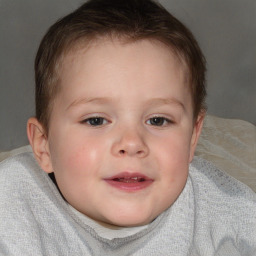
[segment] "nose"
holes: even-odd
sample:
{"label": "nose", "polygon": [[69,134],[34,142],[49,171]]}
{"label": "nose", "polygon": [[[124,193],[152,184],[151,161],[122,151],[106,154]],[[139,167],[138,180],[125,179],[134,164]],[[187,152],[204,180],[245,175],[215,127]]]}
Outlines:
{"label": "nose", "polygon": [[125,129],[121,130],[123,131],[119,131],[117,136],[115,136],[115,140],[112,146],[112,154],[118,157],[122,157],[126,156],[133,157],[143,158],[147,156],[149,152],[149,148],[145,142],[144,136],[138,130],[134,129],[130,129]]}

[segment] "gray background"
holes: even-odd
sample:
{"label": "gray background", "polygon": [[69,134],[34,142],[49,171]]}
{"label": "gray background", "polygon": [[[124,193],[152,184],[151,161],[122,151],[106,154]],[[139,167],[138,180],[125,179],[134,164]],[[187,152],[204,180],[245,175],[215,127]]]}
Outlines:
{"label": "gray background", "polygon": [[[198,40],[208,62],[208,113],[227,118],[234,118],[246,120],[256,125],[256,4],[256,0],[162,0],[161,2],[172,13],[190,28]],[[38,45],[43,35],[51,24],[80,5],[83,0],[0,0],[0,122],[0,151],[7,150],[27,144],[26,131],[26,120],[34,114],[34,89],[33,62]]]}

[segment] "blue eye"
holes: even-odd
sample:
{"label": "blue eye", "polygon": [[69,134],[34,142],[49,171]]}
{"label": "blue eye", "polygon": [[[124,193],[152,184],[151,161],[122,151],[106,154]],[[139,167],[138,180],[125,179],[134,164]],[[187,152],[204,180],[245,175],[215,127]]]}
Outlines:
{"label": "blue eye", "polygon": [[107,123],[107,120],[101,117],[90,117],[92,118],[88,118],[82,121],[82,123],[85,123],[91,126],[99,126],[103,125]]}
{"label": "blue eye", "polygon": [[146,123],[154,126],[165,126],[171,123],[172,123],[172,121],[164,117],[153,117],[149,119],[149,121],[148,119]]}

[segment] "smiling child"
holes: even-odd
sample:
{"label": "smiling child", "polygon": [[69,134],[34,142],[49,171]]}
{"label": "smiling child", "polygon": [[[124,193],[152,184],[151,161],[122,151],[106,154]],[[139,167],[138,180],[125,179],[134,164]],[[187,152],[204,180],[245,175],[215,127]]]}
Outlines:
{"label": "smiling child", "polygon": [[249,188],[218,170],[211,163],[193,157],[205,115],[205,61],[197,43],[188,29],[158,4],[149,0],[108,1],[91,0],[69,15],[60,20],[51,27],[41,42],[35,62],[36,90],[36,116],[28,120],[27,133],[34,154],[26,153],[4,161],[0,166],[1,174],[8,183],[3,190],[1,180],[1,209],[1,225],[0,252],[4,255],[189,255],[256,255],[256,196]]}

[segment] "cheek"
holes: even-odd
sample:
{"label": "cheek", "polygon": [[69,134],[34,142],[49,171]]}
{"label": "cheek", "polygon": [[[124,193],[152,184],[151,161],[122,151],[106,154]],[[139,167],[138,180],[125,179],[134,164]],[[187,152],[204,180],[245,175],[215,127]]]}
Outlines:
{"label": "cheek", "polygon": [[186,162],[189,160],[190,144],[190,138],[186,134],[180,133],[174,133],[169,136],[165,136],[165,137],[159,140],[155,141],[156,154],[158,154],[164,161],[176,163],[179,162]]}
{"label": "cheek", "polygon": [[75,175],[75,174],[80,175],[88,174],[100,164],[100,159],[105,147],[101,140],[96,139],[91,137],[83,137],[78,134],[75,136],[67,136],[62,140],[60,138],[56,138],[57,141],[63,141],[60,143],[52,143],[53,145],[51,153],[53,159],[54,159],[53,165],[55,173],[61,171],[62,175],[66,175],[70,174]]}
{"label": "cheek", "polygon": [[156,148],[155,155],[157,155],[157,161],[159,166],[162,171],[163,176],[168,179],[168,182],[174,182],[180,179],[182,180],[186,179],[189,163],[190,142],[188,136],[180,135],[178,133],[167,138],[167,137],[163,140],[158,142],[158,146],[154,147]]}
{"label": "cheek", "polygon": [[67,162],[67,166],[72,167],[70,168],[74,167],[73,171],[77,170],[76,171],[84,173],[93,172],[93,170],[99,168],[101,162],[101,158],[104,151],[104,145],[101,144],[103,143],[98,143],[94,140],[92,143],[89,138],[86,143],[79,144],[73,145],[73,148],[67,152],[66,156]]}
{"label": "cheek", "polygon": [[58,148],[54,147],[53,157],[54,161],[53,166],[55,175],[59,188],[64,196],[68,202],[72,202],[73,205],[79,204],[78,198],[80,198],[77,193],[91,194],[89,192],[93,190],[94,184],[96,180],[100,177],[100,173],[102,162],[102,155],[104,151],[104,145],[101,143],[97,143],[97,140],[89,138],[82,140],[77,140],[72,137],[72,140],[66,139],[65,143],[59,144]]}
{"label": "cheek", "polygon": [[[157,201],[156,209],[162,211],[166,209],[173,204],[182,191],[186,183],[188,174],[189,158],[189,145],[188,140],[184,136],[180,136],[177,135],[166,138],[158,145],[158,150],[155,151],[155,155],[157,156],[158,174],[159,183]],[[161,212],[157,212],[158,214]]]}

